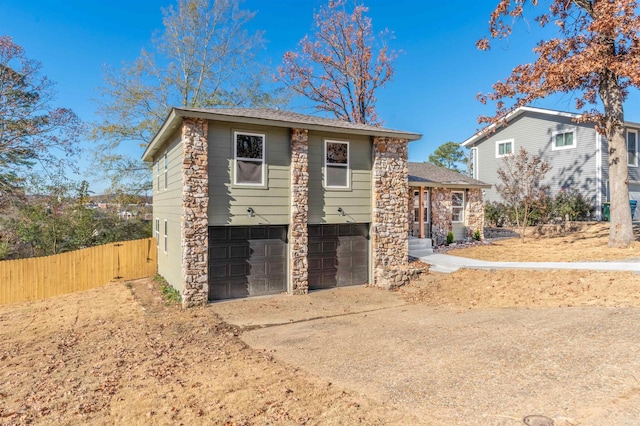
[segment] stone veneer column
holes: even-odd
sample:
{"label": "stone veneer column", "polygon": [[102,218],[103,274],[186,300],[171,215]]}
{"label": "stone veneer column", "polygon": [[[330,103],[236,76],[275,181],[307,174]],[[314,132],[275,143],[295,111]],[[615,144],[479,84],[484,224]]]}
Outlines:
{"label": "stone veneer column", "polygon": [[291,136],[291,206],[289,251],[290,257],[290,268],[291,290],[293,294],[308,294],[308,183],[309,179],[308,166],[308,129],[292,129]]}
{"label": "stone veneer column", "polygon": [[482,189],[469,189],[466,194],[467,206],[466,205],[467,213],[466,224],[468,231],[468,236],[473,238],[475,231],[479,229],[482,240],[484,237],[484,209],[482,193]]}
{"label": "stone veneer column", "polygon": [[432,188],[431,205],[432,209],[431,214],[431,220],[432,238],[437,246],[445,244],[448,232],[452,231],[452,198],[450,189],[442,188]]}
{"label": "stone veneer column", "polygon": [[183,307],[189,307],[206,304],[208,300],[208,155],[208,121],[203,119],[183,118],[182,130],[182,214],[181,223],[182,253]]}
{"label": "stone veneer column", "polygon": [[375,137],[373,142],[374,148],[374,155],[372,175],[373,184],[372,203],[372,227],[371,231],[373,256],[374,284],[378,285],[386,268],[400,268],[408,264],[408,195],[409,191],[408,180],[408,144],[406,140],[391,138]]}

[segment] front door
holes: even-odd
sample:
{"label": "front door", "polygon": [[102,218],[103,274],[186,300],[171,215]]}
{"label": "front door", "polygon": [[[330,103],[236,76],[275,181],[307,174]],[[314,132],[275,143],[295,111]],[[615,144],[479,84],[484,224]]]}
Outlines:
{"label": "front door", "polygon": [[[414,211],[414,222],[412,228],[412,236],[419,237],[420,235],[420,216],[419,189],[414,191],[413,203]],[[424,213],[423,219],[424,221],[424,232],[426,238],[430,238],[430,192],[426,189],[424,189],[423,197]]]}

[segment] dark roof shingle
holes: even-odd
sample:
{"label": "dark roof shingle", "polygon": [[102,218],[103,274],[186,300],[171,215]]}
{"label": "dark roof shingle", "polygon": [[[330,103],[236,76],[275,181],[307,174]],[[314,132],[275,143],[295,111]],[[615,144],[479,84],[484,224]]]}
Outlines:
{"label": "dark roof shingle", "polygon": [[409,183],[418,183],[433,184],[431,186],[445,186],[449,185],[456,186],[481,187],[490,187],[490,185],[457,172],[425,162],[408,162],[409,174]]}

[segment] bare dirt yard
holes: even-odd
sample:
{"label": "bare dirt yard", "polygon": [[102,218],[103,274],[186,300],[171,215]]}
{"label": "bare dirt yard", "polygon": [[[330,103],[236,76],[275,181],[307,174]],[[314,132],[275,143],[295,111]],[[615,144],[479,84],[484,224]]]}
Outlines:
{"label": "bare dirt yard", "polygon": [[130,284],[114,283],[101,288],[38,302],[0,306],[0,425],[43,424],[67,425],[76,424],[168,425],[221,424],[226,425],[279,424],[288,425],[311,424],[412,424],[412,417],[386,405],[336,387],[329,382],[275,360],[271,353],[253,350],[240,340],[238,328],[224,324],[210,308],[184,310],[165,304],[154,281],[141,280]]}
{"label": "bare dirt yard", "polygon": [[[556,425],[637,424],[640,418],[640,342],[637,338],[640,310],[640,276],[629,273],[508,271],[461,271],[451,274],[430,273],[395,294],[363,287],[298,297],[280,296],[217,304],[186,311],[164,302],[155,282],[149,279],[126,284],[116,282],[101,288],[42,301],[0,306],[0,424],[221,424],[225,425],[308,424],[522,424],[523,414],[547,414],[556,419]],[[461,255],[486,259],[508,255],[511,260],[546,260],[561,255],[564,260],[609,260],[605,229],[595,226],[571,235],[500,241],[490,245],[457,251]],[[640,258],[637,240],[632,249],[615,253],[616,260]],[[406,325],[399,331],[390,324]]]}
{"label": "bare dirt yard", "polygon": [[605,222],[574,222],[561,226],[529,227],[525,233],[524,244],[517,238],[494,241],[489,245],[481,245],[467,248],[448,250],[447,254],[489,261],[569,262],[582,261],[635,260],[640,261],[640,224],[635,224],[634,229],[635,240],[628,248],[620,249],[608,247],[609,224]]}

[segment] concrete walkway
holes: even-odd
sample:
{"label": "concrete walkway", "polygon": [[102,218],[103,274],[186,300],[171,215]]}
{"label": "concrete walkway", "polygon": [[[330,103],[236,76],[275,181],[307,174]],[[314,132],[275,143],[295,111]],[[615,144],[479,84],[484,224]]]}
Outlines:
{"label": "concrete walkway", "polygon": [[609,262],[607,261],[595,262],[496,262],[479,260],[444,254],[434,254],[426,256],[420,257],[420,260],[431,265],[430,271],[449,273],[454,272],[461,268],[474,269],[520,269],[543,270],[587,270],[611,272],[612,271],[628,271],[640,273],[640,261],[636,260]]}

